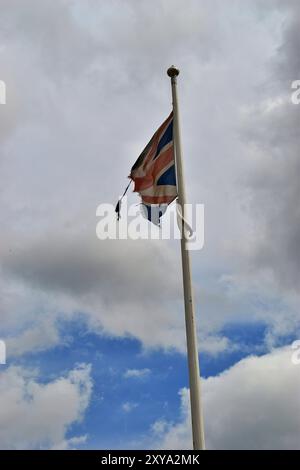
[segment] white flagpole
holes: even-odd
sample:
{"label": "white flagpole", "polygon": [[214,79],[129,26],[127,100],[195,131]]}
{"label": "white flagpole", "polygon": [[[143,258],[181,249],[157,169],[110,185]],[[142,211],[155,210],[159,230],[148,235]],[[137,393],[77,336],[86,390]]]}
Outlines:
{"label": "white flagpole", "polygon": [[191,278],[191,269],[189,251],[186,245],[187,241],[186,234],[184,227],[186,198],[184,180],[181,150],[181,144],[179,120],[179,114],[177,94],[177,77],[180,71],[173,65],[166,71],[171,80],[173,106],[174,142],[178,197],[178,201],[181,207],[182,215],[181,238],[181,249],[184,297],[187,346],[189,373],[191,409],[193,444],[194,450],[205,450],[203,418],[201,402],[200,379],[200,374],[198,354],[196,327]]}

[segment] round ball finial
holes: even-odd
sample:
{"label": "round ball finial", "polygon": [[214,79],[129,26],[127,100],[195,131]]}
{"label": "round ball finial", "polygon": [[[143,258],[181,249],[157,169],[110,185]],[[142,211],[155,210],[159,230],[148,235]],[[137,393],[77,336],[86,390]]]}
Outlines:
{"label": "round ball finial", "polygon": [[172,66],[168,68],[167,73],[169,77],[174,78],[172,77],[176,77],[178,76],[180,71],[178,70],[180,69],[176,68],[173,64]]}

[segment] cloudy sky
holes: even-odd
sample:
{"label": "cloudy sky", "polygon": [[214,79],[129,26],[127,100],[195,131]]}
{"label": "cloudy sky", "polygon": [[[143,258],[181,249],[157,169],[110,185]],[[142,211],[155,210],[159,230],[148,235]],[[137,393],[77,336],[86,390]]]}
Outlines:
{"label": "cloudy sky", "polygon": [[[0,365],[0,449],[191,448],[189,407],[179,243],[173,240],[99,240],[96,236],[96,209],[100,203],[114,203],[125,187],[128,171],[153,133],[171,111],[170,83],[165,70],[173,63],[180,67],[179,94],[188,201],[205,205],[205,248],[192,253],[207,449],[300,449],[300,366],[292,362],[292,342],[300,338],[299,296],[300,240],[300,192],[299,127],[300,107],[291,102],[291,82],[300,78],[300,8],[297,0],[185,0],[128,1],[64,0],[1,0],[0,29],[0,79],[6,83],[6,105],[0,105],[0,209],[1,231],[0,254],[0,339],[7,341],[7,365]],[[131,193],[128,201],[138,203],[138,196]]]}

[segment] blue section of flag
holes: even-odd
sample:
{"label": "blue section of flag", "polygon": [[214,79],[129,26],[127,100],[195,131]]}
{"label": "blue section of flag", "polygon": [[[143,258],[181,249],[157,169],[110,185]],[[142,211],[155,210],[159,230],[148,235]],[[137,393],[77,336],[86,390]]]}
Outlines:
{"label": "blue section of flag", "polygon": [[176,178],[175,165],[173,165],[161,175],[157,181],[157,186],[164,185],[169,185],[176,186]]}
{"label": "blue section of flag", "polygon": [[161,151],[168,143],[172,142],[173,138],[173,120],[172,120],[161,138],[158,144],[156,153],[154,157],[154,159],[157,158],[157,157]]}
{"label": "blue section of flag", "polygon": [[152,205],[148,205],[143,203],[142,205],[141,203],[141,212],[144,217],[149,221],[159,226],[160,224],[160,218],[165,212],[167,208],[168,204]]}

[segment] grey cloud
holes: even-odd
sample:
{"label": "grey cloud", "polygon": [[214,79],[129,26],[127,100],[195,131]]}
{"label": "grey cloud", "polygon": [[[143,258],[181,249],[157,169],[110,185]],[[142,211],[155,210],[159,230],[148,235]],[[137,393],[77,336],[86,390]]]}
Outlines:
{"label": "grey cloud", "polygon": [[121,300],[123,298],[134,297],[139,299],[156,298],[163,295],[174,296],[180,287],[179,279],[175,274],[180,267],[173,258],[172,251],[160,243],[140,241],[100,241],[95,237],[70,234],[68,238],[62,234],[58,236],[49,234],[33,243],[25,244],[20,248],[4,254],[2,258],[2,266],[4,271],[34,286],[54,292],[60,291],[79,296],[100,290],[102,296]]}
{"label": "grey cloud", "polygon": [[[122,190],[130,166],[171,106],[170,89],[165,70],[173,61],[182,68],[179,84],[182,107],[182,128],[189,195],[192,202],[204,202],[206,207],[206,245],[202,253],[194,256],[197,283],[210,278],[199,297],[202,327],[209,338],[210,329],[217,330],[229,319],[244,317],[248,310],[243,299],[231,302],[218,278],[235,270],[240,258],[233,255],[231,245],[239,246],[247,233],[249,216],[240,206],[241,192],[237,182],[240,174],[247,171],[246,158],[237,130],[241,107],[257,100],[257,84],[265,79],[268,59],[274,50],[273,25],[278,23],[271,6],[263,20],[251,2],[245,2],[242,10],[237,1],[231,4],[221,1],[208,2],[188,1],[182,8],[182,2],[165,1],[149,11],[148,2],[39,2],[2,2],[3,47],[0,56],[9,89],[16,102],[9,130],[4,132],[1,163],[1,217],[3,265],[4,318],[12,317],[10,309],[18,310],[7,285],[19,283],[27,292],[25,317],[31,317],[29,305],[32,298],[32,310],[40,312],[44,297],[51,301],[48,311],[89,311],[94,322],[100,320],[106,329],[117,334],[135,334],[147,342],[177,344],[183,349],[181,275],[177,252],[175,269],[168,269],[168,280],[155,258],[163,255],[148,244],[118,245],[96,243],[92,238],[95,228],[94,214],[99,202],[114,202]],[[171,304],[161,303],[156,293],[163,291]],[[3,116],[9,122],[9,108],[2,107]],[[13,254],[4,254],[4,245],[13,249]],[[174,265],[167,254],[164,266]],[[140,276],[141,264],[148,267]],[[69,236],[72,231],[77,231],[78,237]],[[138,201],[134,194],[130,201]],[[180,308],[173,307],[179,300]]]}
{"label": "grey cloud", "polygon": [[299,24],[300,8],[299,3],[295,0],[289,0],[285,3],[278,1],[278,7],[282,9],[285,14],[285,20],[282,25],[283,33],[283,40],[281,45],[278,49],[278,56],[279,62],[274,65],[278,77],[284,86],[290,86],[291,81],[298,79],[300,75],[300,68],[299,49],[300,45]]}
{"label": "grey cloud", "polygon": [[[299,209],[300,187],[299,174],[300,170],[299,149],[300,140],[299,127],[300,108],[292,103],[290,98],[291,90],[291,69],[295,64],[294,49],[300,41],[300,32],[295,27],[296,18],[300,18],[300,12],[299,8],[293,8],[293,17],[285,31],[279,57],[276,57],[276,66],[280,67],[281,73],[286,79],[277,90],[272,89],[276,94],[266,96],[266,104],[260,108],[255,108],[245,126],[246,143],[251,146],[249,153],[254,155],[254,163],[247,176],[246,184],[250,195],[250,212],[256,224],[256,241],[250,254],[249,265],[254,269],[269,270],[278,286],[289,291],[299,292],[300,253],[299,249],[300,237],[300,214]],[[293,73],[300,74],[300,70],[295,69]]]}
{"label": "grey cloud", "polygon": [[[12,247],[9,251],[5,246],[0,251],[2,263],[2,275],[29,290],[35,310],[41,312],[36,318],[36,325],[32,325],[19,336],[9,340],[12,344],[12,351],[29,350],[29,340],[36,349],[42,348],[44,340],[46,348],[56,344],[59,338],[55,323],[59,312],[70,319],[71,312],[81,312],[87,315],[87,320],[99,333],[103,332],[116,335],[132,335],[141,340],[146,347],[176,348],[185,352],[185,341],[182,286],[179,246],[174,251],[166,241],[134,241],[128,240],[112,241],[101,241],[83,232],[75,234],[70,231],[69,235],[63,232],[44,235],[35,240],[22,240],[21,244],[11,237],[7,243]],[[195,286],[196,310],[200,313],[199,320],[200,349],[210,354],[216,354],[238,347],[217,332],[222,326],[222,315],[226,316],[228,321],[239,315],[241,306],[239,301],[222,292],[222,286],[212,292],[207,286],[200,289]],[[25,320],[20,313],[19,326],[30,317],[27,311]],[[7,300],[3,313],[8,309],[12,301]],[[47,336],[44,334],[48,316]],[[38,333],[40,340],[35,341]]]}
{"label": "grey cloud", "polygon": [[[54,323],[59,312],[69,317],[73,311],[87,314],[87,320],[96,331],[117,335],[132,335],[140,339],[145,346],[184,349],[184,318],[182,314],[182,289],[180,281],[180,269],[179,260],[168,246],[162,242],[140,241],[102,241],[83,233],[67,237],[61,234],[51,237],[49,233],[34,242],[22,243],[22,248],[15,248],[10,251],[2,251],[2,274],[31,289],[33,299],[41,296],[47,304],[46,310]],[[32,337],[35,333],[34,329],[24,336]]]}
{"label": "grey cloud", "polygon": [[60,81],[64,78],[75,78],[90,62],[95,55],[96,43],[87,31],[83,31],[74,15],[74,5],[64,0],[58,2],[30,0],[25,3],[18,0],[8,1],[4,0],[1,5],[1,13],[0,25],[4,42],[12,45],[21,41],[24,48],[23,52],[27,55],[29,60],[34,57],[36,65],[42,67],[47,76]]}

